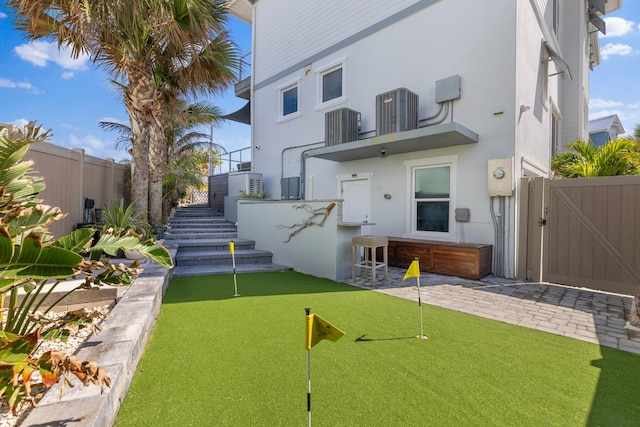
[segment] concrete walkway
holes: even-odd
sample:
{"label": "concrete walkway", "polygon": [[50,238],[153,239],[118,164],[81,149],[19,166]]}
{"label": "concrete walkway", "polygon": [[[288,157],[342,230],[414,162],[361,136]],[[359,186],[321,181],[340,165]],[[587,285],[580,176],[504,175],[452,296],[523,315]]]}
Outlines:
{"label": "concrete walkway", "polygon": [[[422,272],[420,282],[422,303],[441,307],[491,319],[536,329],[630,352],[640,354],[640,330],[626,327],[629,319],[632,297],[554,284],[521,282],[489,276],[479,282],[455,277],[430,274]],[[382,282],[378,279],[375,287],[371,286],[370,281],[357,277],[354,283],[350,278],[345,283],[399,297],[418,301],[416,278],[402,280],[406,270],[397,268],[389,268],[387,282]]]}

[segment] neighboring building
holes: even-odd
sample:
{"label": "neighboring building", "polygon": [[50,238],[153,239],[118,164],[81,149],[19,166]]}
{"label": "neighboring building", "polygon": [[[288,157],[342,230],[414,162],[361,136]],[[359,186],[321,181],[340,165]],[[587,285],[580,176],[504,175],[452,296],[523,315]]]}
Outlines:
{"label": "neighboring building", "polygon": [[426,0],[234,0],[229,2],[231,13],[252,24],[253,41],[250,107],[252,130],[252,171],[260,174],[268,192],[277,199],[344,199],[343,221],[375,223],[365,230],[370,234],[446,241],[494,244],[494,274],[515,278],[520,178],[549,177],[550,160],[567,142],[588,137],[588,105],[589,69],[599,64],[598,29],[604,30],[601,15],[619,9],[622,0],[520,0],[516,1]]}
{"label": "neighboring building", "polygon": [[590,120],[588,124],[589,128],[589,138],[595,146],[601,146],[618,138],[618,136],[625,133],[625,131],[617,115],[616,114],[596,119]]}

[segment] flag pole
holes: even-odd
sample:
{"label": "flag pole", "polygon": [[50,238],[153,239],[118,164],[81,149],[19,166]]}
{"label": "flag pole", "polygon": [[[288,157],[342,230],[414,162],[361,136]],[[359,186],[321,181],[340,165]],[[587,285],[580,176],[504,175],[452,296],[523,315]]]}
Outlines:
{"label": "flag pole", "polygon": [[233,276],[234,280],[234,288],[235,292],[233,296],[240,296],[240,294],[238,294],[237,287],[236,267],[235,260],[235,247],[234,242],[232,239],[229,244],[230,251],[232,255]]}
{"label": "flag pole", "polygon": [[[307,400],[308,422],[308,427],[311,427],[311,381],[310,358],[310,347],[307,351]],[[310,308],[305,308],[305,311],[307,318],[310,314]]]}
{"label": "flag pole", "polygon": [[[420,335],[417,336],[417,338],[422,339],[427,339],[427,338],[423,333],[423,321],[422,308],[421,299],[420,278],[420,274],[418,274],[416,278],[417,282],[418,294],[419,312],[420,316]],[[416,257],[415,260],[417,261],[420,259]]]}

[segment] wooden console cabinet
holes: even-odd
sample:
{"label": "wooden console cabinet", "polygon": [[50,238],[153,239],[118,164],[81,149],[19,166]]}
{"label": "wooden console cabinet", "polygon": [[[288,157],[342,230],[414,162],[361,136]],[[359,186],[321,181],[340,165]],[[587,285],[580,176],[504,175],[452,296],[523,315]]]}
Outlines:
{"label": "wooden console cabinet", "polygon": [[407,268],[416,257],[418,257],[421,271],[454,276],[477,280],[491,274],[492,252],[492,245],[484,244],[443,242],[417,239],[389,237],[388,256],[388,266]]}

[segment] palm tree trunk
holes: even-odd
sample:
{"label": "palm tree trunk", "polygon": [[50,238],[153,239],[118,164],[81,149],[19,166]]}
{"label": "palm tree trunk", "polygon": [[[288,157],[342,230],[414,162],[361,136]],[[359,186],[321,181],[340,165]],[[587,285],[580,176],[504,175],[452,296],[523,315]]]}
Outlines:
{"label": "palm tree trunk", "polygon": [[151,134],[149,153],[149,222],[153,225],[159,225],[163,223],[162,218],[163,179],[166,170],[167,154],[166,140],[164,123],[167,117],[156,118]]}
{"label": "palm tree trunk", "polygon": [[131,196],[136,210],[144,221],[148,220],[147,215],[149,208],[149,162],[150,142],[154,125],[152,106],[155,100],[156,90],[153,79],[147,76],[132,72],[129,76],[129,84],[126,89],[124,98],[126,107],[129,114],[132,137],[132,183]]}
{"label": "palm tree trunk", "polygon": [[137,111],[133,110],[129,112],[133,143],[132,152],[132,176],[131,195],[132,203],[135,204],[136,212],[140,213],[142,219],[146,220],[146,214],[148,210],[149,169],[148,159],[149,155],[150,126],[143,119],[138,117]]}

